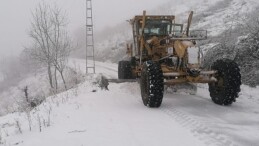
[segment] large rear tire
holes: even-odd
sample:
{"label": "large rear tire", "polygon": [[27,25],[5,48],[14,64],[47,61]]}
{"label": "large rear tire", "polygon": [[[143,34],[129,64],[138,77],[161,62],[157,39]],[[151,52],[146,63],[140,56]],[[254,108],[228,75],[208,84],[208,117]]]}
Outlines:
{"label": "large rear tire", "polygon": [[118,78],[121,79],[133,79],[133,77],[131,65],[130,61],[119,61],[118,68]]}
{"label": "large rear tire", "polygon": [[214,70],[217,70],[217,73],[215,77],[217,78],[217,82],[213,83],[209,83],[209,89],[210,95],[214,103],[221,105],[229,105],[236,101],[236,97],[237,98],[240,91],[241,79],[240,69],[236,63],[228,59],[224,59],[226,60],[219,60],[215,62],[212,66],[213,71]]}
{"label": "large rear tire", "polygon": [[152,61],[148,61],[144,63],[143,68],[141,74],[140,82],[141,90],[141,94],[144,105],[150,107],[155,108],[160,107],[160,106],[162,102],[164,89],[163,78],[163,72],[162,72],[160,64]]}

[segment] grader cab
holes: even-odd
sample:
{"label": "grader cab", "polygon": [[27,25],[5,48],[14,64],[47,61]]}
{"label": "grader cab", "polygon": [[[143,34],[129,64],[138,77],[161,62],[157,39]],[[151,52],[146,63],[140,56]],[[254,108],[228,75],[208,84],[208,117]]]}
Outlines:
{"label": "grader cab", "polygon": [[224,105],[228,105],[235,101],[240,91],[241,79],[239,68],[236,63],[230,60],[218,60],[212,65],[210,69],[203,69],[202,64],[203,58],[202,51],[199,46],[197,41],[202,40],[207,38],[207,31],[203,30],[190,31],[190,29],[193,13],[192,11],[189,16],[186,28],[185,29],[183,24],[177,24],[175,21],[175,16],[171,15],[147,15],[145,10],[142,15],[136,16],[129,21],[132,27],[133,33],[133,44],[128,44],[127,47],[128,60],[119,61],[118,74],[119,79],[140,79],[141,94],[144,105],[151,107],[160,107],[163,98],[164,90],[164,86],[172,86],[187,83],[208,83],[211,99],[217,104]]}

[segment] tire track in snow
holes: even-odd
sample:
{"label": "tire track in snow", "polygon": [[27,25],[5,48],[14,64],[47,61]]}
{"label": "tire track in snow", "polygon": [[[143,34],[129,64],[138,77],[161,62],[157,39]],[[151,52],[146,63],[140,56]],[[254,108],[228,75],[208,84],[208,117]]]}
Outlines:
{"label": "tire track in snow", "polygon": [[164,113],[168,115],[172,119],[177,122],[182,126],[185,128],[189,129],[193,135],[203,142],[207,145],[226,146],[237,146],[237,144],[236,144],[230,140],[229,139],[227,135],[214,131],[207,125],[203,124],[200,120],[198,120],[191,116],[174,108],[175,107],[165,108],[161,107],[160,110]]}
{"label": "tire track in snow", "polygon": [[[175,121],[184,128],[186,128],[192,133],[194,137],[196,137],[201,141],[205,143],[206,145],[211,146],[209,145],[215,146],[213,145],[220,146],[238,146],[238,145],[233,143],[232,141],[228,140],[227,136],[214,131],[203,124],[197,120],[177,110],[173,108],[167,109],[162,109],[160,108],[159,110],[170,117],[173,121]],[[139,99],[137,99],[138,102],[142,104],[143,104],[141,100]]]}
{"label": "tire track in snow", "polygon": [[[192,134],[207,145],[226,146],[237,146],[237,144],[236,144],[230,140],[229,139],[227,135],[214,131],[207,125],[203,124],[200,120],[196,119],[193,117],[183,112],[178,110],[173,107],[165,108],[161,107],[157,110],[159,110],[164,114],[168,115],[170,118],[178,123],[183,127],[189,129]],[[118,71],[115,69],[111,67],[99,64],[97,64],[98,67],[106,69],[113,72],[115,74],[109,74],[109,77],[111,77],[115,76]],[[139,99],[140,95],[136,96],[135,96],[137,101],[141,104],[143,104],[141,99],[140,97]]]}
{"label": "tire track in snow", "polygon": [[[222,133],[220,133],[210,128],[210,124],[204,124],[202,121],[195,118],[173,107],[168,107],[164,108],[162,105],[161,107],[157,109],[159,110],[163,113],[161,114],[165,114],[168,116],[174,121],[184,128],[189,130],[193,135],[195,137],[206,145],[211,146],[215,146],[213,145],[220,146],[237,146],[239,145],[230,140],[230,138],[226,135]],[[132,94],[134,94],[137,102],[139,102],[140,104],[144,104],[143,103],[140,96],[135,94],[140,92],[132,92]]]}

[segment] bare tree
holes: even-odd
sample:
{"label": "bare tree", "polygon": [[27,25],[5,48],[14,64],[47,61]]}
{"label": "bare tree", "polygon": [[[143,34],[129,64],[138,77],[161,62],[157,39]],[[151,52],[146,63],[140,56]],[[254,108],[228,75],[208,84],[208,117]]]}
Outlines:
{"label": "bare tree", "polygon": [[52,47],[50,43],[48,34],[51,33],[51,28],[53,27],[52,25],[50,15],[51,17],[51,12],[49,6],[44,3],[40,3],[33,13],[32,12],[32,17],[31,28],[29,34],[29,35],[33,40],[34,45],[32,50],[31,53],[32,57],[39,62],[47,65],[48,70],[49,82],[52,89],[53,87],[53,82],[51,69],[52,61],[53,63],[52,56],[51,47]]}
{"label": "bare tree", "polygon": [[[52,36],[49,36],[49,38],[53,47],[54,47],[54,51],[53,64],[55,68],[55,80],[56,78],[56,72],[57,70],[60,74],[65,87],[67,90],[66,80],[65,82],[64,74],[64,70],[66,66],[69,55],[72,47],[71,42],[71,40],[66,30],[64,29],[66,25],[67,21],[65,16],[59,8],[55,7],[52,11],[51,20],[53,24],[53,32],[54,32]],[[57,79],[56,81],[56,87],[57,85]]]}
{"label": "bare tree", "polygon": [[[32,58],[41,63],[47,66],[49,81],[51,88],[57,89],[58,84],[57,79],[57,71],[59,72],[62,78],[65,88],[67,88],[64,76],[64,70],[66,66],[68,57],[72,46],[71,41],[66,30],[67,23],[67,19],[65,13],[61,9],[56,6],[52,6],[47,4],[43,2],[38,5],[35,10],[32,14],[32,18],[31,27],[28,35],[32,38],[33,42],[33,46],[28,49]],[[54,67],[54,80],[53,78],[52,67]]]}

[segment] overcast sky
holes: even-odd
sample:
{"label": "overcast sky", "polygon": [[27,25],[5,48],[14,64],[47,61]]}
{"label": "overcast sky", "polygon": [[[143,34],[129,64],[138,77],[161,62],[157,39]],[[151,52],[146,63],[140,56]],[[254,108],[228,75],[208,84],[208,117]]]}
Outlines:
{"label": "overcast sky", "polygon": [[[24,46],[28,45],[30,41],[27,34],[30,26],[31,13],[35,7],[41,0],[0,0],[0,57],[12,55],[16,55],[22,50]],[[141,14],[143,9],[149,10],[169,1],[170,0],[106,0],[93,0],[93,5],[95,30],[102,30],[106,26],[112,26],[117,24],[130,18],[136,14]],[[69,31],[71,32],[75,31],[79,27],[85,27],[85,4],[86,0],[45,0],[46,2],[55,3],[63,9],[66,10],[69,18]]]}

